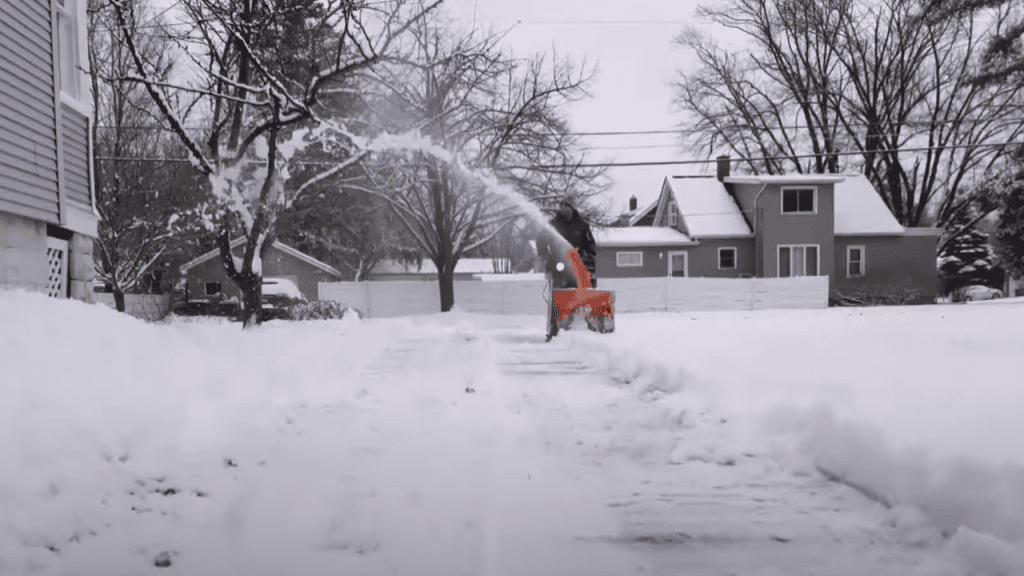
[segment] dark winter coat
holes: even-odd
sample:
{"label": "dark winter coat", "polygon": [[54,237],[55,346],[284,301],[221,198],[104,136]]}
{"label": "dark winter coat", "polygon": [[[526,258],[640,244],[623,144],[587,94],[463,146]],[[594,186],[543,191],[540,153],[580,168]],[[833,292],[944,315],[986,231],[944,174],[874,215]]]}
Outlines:
{"label": "dark winter coat", "polygon": [[[593,275],[595,270],[597,246],[590,227],[577,210],[573,209],[572,215],[566,219],[560,212],[548,223],[572,246],[578,250],[585,265]],[[555,254],[555,251],[560,251],[556,243],[543,236],[538,243],[538,247],[541,257],[545,259],[547,273],[554,273],[557,263],[566,260],[565,254]],[[572,277],[572,270],[566,270],[567,276]],[[572,281],[573,286],[576,281]]]}

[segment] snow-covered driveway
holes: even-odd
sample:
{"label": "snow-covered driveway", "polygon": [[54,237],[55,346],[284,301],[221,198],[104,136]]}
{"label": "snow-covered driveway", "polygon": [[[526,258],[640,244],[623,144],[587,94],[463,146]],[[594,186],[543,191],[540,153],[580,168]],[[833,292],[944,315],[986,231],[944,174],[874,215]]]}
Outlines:
{"label": "snow-covered driveway", "polygon": [[[148,325],[100,308],[17,293],[0,295],[0,325],[18,330],[5,333],[2,358],[8,383],[0,423],[0,574],[219,574],[470,575],[503,576],[662,574],[953,575],[954,571],[948,543],[923,516],[901,506],[889,508],[849,486],[831,481],[781,439],[752,439],[686,383],[688,378],[635,350],[610,348],[608,335],[567,332],[545,345],[538,318],[487,317],[456,313],[411,319],[270,324],[244,333],[235,325],[195,324]],[[69,363],[40,362],[53,347],[71,350]],[[80,334],[94,336],[83,346]]]}

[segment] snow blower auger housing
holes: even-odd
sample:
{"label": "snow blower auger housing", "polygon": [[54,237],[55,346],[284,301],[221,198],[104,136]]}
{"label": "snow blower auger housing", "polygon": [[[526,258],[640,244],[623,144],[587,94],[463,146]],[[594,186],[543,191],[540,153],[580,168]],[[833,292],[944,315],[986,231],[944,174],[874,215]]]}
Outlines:
{"label": "snow blower auger housing", "polygon": [[547,337],[548,341],[561,329],[569,329],[577,317],[585,314],[588,328],[601,333],[612,332],[614,328],[614,292],[597,290],[593,286],[592,278],[577,249],[573,248],[566,253],[577,281],[577,289],[556,289],[552,291],[550,306],[549,328]]}

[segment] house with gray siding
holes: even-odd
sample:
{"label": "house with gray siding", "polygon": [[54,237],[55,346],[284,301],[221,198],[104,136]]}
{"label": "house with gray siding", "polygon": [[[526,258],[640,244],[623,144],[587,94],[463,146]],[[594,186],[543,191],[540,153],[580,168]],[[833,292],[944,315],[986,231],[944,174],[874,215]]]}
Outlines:
{"label": "house with gray siding", "polygon": [[86,0],[3,0],[0,4],[0,287],[17,287],[43,292],[58,298],[89,299],[93,268],[92,250],[98,223],[92,179],[90,124],[92,112],[87,56]]}
{"label": "house with gray siding", "polygon": [[936,252],[941,230],[933,228],[906,228],[900,225],[866,177],[860,174],[807,174],[755,176],[730,176],[728,158],[721,158],[717,176],[675,176],[666,178],[656,200],[640,208],[632,197],[629,211],[621,216],[617,226],[594,231],[598,245],[597,278],[672,276],[682,277],[767,278],[806,276],[828,276],[831,296],[911,288],[918,293],[915,302],[935,302],[937,283]]}
{"label": "house with gray siding", "polygon": [[[275,278],[288,279],[295,285],[306,300],[313,301],[318,299],[319,282],[338,282],[344,280],[344,275],[331,266],[279,241],[275,241],[262,260],[262,275],[265,282]],[[233,299],[237,302],[243,301],[241,290],[228,276],[221,258],[220,248],[216,248],[181,266],[179,270],[182,276],[182,286],[186,294],[186,301],[193,303],[207,303]],[[246,237],[238,237],[229,244],[237,263],[242,261]]]}

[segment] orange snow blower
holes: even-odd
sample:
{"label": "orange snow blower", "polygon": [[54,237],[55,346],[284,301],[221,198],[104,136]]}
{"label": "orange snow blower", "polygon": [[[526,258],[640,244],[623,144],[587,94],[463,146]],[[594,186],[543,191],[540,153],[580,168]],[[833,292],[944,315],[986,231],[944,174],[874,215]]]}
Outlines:
{"label": "orange snow blower", "polygon": [[[556,289],[552,291],[549,324],[553,322],[557,328],[569,328],[573,320],[578,314],[587,310],[587,323],[590,328],[602,333],[614,331],[614,292],[597,290],[593,286],[592,278],[577,249],[573,248],[566,252],[577,281],[577,289]],[[553,336],[549,328],[548,341]]]}

